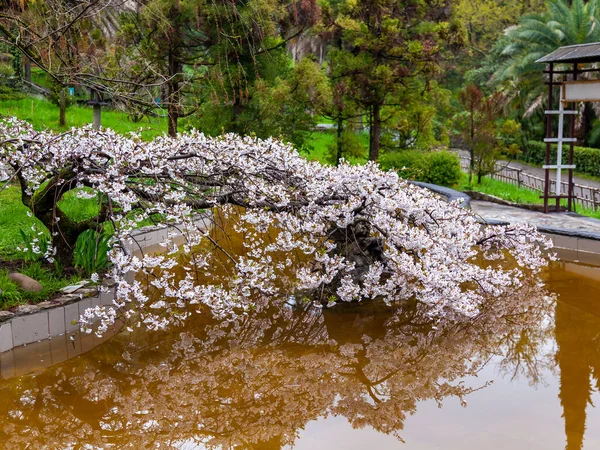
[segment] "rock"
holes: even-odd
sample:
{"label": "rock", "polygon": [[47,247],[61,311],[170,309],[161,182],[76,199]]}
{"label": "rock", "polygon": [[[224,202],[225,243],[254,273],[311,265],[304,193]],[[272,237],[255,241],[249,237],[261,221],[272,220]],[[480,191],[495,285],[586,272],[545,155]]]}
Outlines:
{"label": "rock", "polygon": [[40,309],[35,305],[22,305],[17,307],[15,311],[17,316],[18,315],[22,315],[29,314],[36,312]]}
{"label": "rock", "polygon": [[7,311],[0,311],[0,323],[8,320],[12,318],[15,315],[11,312]]}
{"label": "rock", "polygon": [[80,289],[84,286],[90,282],[87,280],[83,280],[73,285],[67,286],[59,290],[62,292],[66,294],[70,294]]}
{"label": "rock", "polygon": [[23,290],[33,292],[39,292],[44,288],[41,284],[35,280],[23,274],[17,273],[9,273],[8,278],[17,283]]}

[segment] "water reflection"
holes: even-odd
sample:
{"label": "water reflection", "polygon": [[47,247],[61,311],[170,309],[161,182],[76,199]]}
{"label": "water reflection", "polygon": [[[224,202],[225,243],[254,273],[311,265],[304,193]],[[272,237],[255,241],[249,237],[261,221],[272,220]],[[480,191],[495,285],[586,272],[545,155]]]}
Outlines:
{"label": "water reflection", "polygon": [[592,402],[592,393],[600,391],[600,285],[596,283],[589,283],[586,289],[581,289],[580,278],[560,277],[555,281],[567,295],[562,295],[563,301],[557,302],[555,314],[555,337],[557,345],[556,359],[560,375],[560,402],[563,409],[567,450],[579,450],[583,448],[586,425],[586,409],[594,406]]}
{"label": "water reflection", "polygon": [[475,386],[464,383],[465,377],[478,375],[490,360],[501,355],[501,370],[534,383],[540,382],[540,373],[554,365],[553,355],[545,350],[553,332],[552,303],[537,285],[525,287],[511,299],[498,299],[475,321],[444,323],[431,321],[416,305],[393,311],[381,304],[340,305],[331,311],[285,307],[277,310],[259,307],[249,315],[233,321],[216,322],[199,315],[184,328],[161,334],[121,335],[87,354],[33,376],[12,379],[0,383],[0,440],[6,448],[42,447],[61,448],[86,445],[143,448],[166,445],[184,448],[210,448],[223,447],[276,449],[292,444],[309,421],[333,415],[346,417],[354,428],[367,427],[401,438],[405,419],[416,412],[419,401],[432,399],[440,404],[451,396],[464,403],[471,392],[486,388],[493,379],[480,379]]}

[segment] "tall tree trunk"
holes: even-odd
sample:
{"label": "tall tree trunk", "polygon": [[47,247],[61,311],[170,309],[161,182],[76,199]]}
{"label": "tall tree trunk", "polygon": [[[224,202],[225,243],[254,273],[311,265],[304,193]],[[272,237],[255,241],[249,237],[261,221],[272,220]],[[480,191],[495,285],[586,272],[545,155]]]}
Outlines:
{"label": "tall tree trunk", "polygon": [[66,89],[67,88],[63,87],[60,89],[59,108],[59,127],[60,125],[62,127],[66,125],[66,102],[67,104],[66,97]]}
{"label": "tall tree trunk", "polygon": [[381,127],[381,118],[380,114],[381,106],[380,104],[374,104],[372,108],[372,120],[370,145],[369,154],[369,160],[373,161],[377,161],[379,156],[380,143]]}
{"label": "tall tree trunk", "polygon": [[343,119],[340,117],[338,117],[337,122],[337,149],[336,154],[335,165],[338,166],[342,157],[343,149],[342,135],[343,133]]}
{"label": "tall tree trunk", "polygon": [[233,108],[233,119],[232,130],[236,133],[241,135],[245,134],[245,130],[240,122],[240,118],[244,110],[243,100],[241,96],[236,96],[234,101]]}
{"label": "tall tree trunk", "polygon": [[174,138],[177,134],[178,121],[179,113],[179,88],[178,77],[180,72],[179,69],[179,64],[175,55],[175,51],[171,51],[168,56],[169,74],[169,80],[167,84],[168,114],[168,135]]}
{"label": "tall tree trunk", "polygon": [[25,56],[24,57],[24,80],[28,82],[31,82],[31,61],[29,57]]}
{"label": "tall tree trunk", "polygon": [[469,185],[471,185],[474,171],[475,169],[475,163],[474,140],[474,136],[475,132],[474,127],[474,107],[471,102],[470,109],[470,134],[469,153],[470,157],[469,170]]}
{"label": "tall tree trunk", "polygon": [[[168,135],[172,137],[176,137],[180,112],[180,102],[179,81],[183,69],[181,61],[182,42],[181,31],[179,27],[170,25],[170,30],[167,37],[169,42],[168,67],[169,80],[167,84],[168,116]],[[168,16],[170,24],[177,24],[178,22],[181,9],[180,0],[174,0],[171,4]]]}

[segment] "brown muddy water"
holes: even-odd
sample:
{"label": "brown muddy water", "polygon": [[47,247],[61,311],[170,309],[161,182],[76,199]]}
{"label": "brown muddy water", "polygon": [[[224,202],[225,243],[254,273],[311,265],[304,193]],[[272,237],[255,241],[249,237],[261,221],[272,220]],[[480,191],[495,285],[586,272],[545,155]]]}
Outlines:
{"label": "brown muddy water", "polygon": [[379,304],[339,305],[325,311],[286,306],[278,310],[259,308],[248,316],[229,322],[215,322],[199,314],[184,327],[166,333],[122,332],[88,352],[42,369],[44,356],[31,349],[28,359],[30,373],[0,378],[0,449],[75,449],[228,448],[251,449],[512,449],[600,449],[600,269],[561,261],[544,273],[545,287],[529,286],[505,301],[513,306],[490,311],[471,323],[434,323],[417,310],[391,310]]}

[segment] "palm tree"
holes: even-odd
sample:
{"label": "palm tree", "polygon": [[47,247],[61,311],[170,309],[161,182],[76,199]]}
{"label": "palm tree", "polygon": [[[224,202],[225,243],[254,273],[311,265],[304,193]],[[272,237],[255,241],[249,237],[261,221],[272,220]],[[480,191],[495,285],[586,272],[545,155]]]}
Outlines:
{"label": "palm tree", "polygon": [[587,2],[580,0],[552,0],[548,2],[547,9],[544,13],[523,16],[517,26],[507,30],[505,39],[509,43],[501,50],[504,60],[496,71],[493,78],[495,83],[502,84],[513,92],[512,97],[518,105],[523,117],[528,117],[541,107],[545,91],[542,66],[535,61],[562,46],[600,42],[600,0],[591,0]]}

